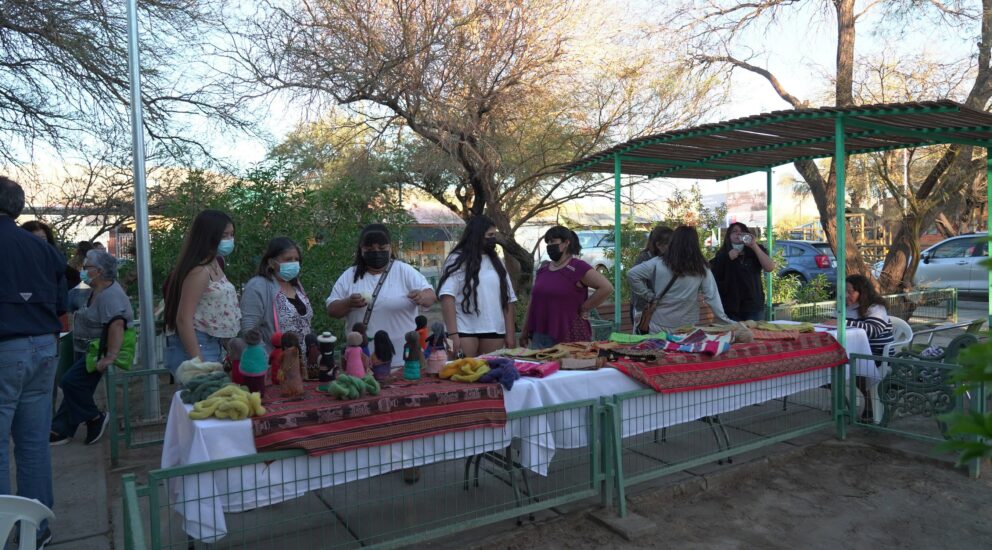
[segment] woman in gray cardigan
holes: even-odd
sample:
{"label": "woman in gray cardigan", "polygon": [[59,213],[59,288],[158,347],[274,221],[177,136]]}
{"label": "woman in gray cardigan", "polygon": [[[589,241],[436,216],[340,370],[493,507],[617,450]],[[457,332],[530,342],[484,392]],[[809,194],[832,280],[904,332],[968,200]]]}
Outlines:
{"label": "woman in gray cardigan", "polygon": [[278,237],[271,240],[260,262],[257,274],[249,280],[243,291],[240,306],[242,314],[241,325],[242,333],[255,327],[260,331],[266,351],[272,351],[271,336],[276,332],[296,332],[300,337],[301,347],[305,346],[304,337],[312,332],[311,323],[313,311],[299,278],[302,258],[300,249],[294,241],[286,237]]}

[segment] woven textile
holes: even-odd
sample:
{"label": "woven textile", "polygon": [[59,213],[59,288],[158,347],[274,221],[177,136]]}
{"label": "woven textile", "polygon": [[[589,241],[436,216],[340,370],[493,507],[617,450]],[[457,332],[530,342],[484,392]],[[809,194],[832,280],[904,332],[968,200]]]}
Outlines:
{"label": "woven textile", "polygon": [[267,414],[251,419],[256,448],[260,451],[302,447],[309,455],[319,455],[331,452],[378,445],[450,432],[506,425],[506,414],[502,387],[498,384],[471,384],[426,377],[416,381],[396,380],[384,385],[378,396],[367,396],[353,400],[341,401],[315,390],[317,383],[305,383],[305,393],[302,399],[274,398],[264,400]]}
{"label": "woven textile", "polygon": [[735,344],[726,352],[714,357],[698,353],[676,353],[654,352],[654,359],[649,361],[635,361],[629,358],[622,358],[608,364],[634,379],[660,392],[674,392],[695,390],[756,381],[842,365],[847,362],[847,355],[843,347],[831,336],[825,333],[799,334],[796,339],[766,340],[743,344]]}

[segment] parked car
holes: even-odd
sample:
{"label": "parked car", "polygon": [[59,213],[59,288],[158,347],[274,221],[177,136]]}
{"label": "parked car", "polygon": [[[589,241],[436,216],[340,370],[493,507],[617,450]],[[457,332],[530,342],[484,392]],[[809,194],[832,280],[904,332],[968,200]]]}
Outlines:
{"label": "parked car", "polygon": [[[602,273],[613,267],[613,257],[607,257],[607,250],[613,251],[615,243],[615,236],[613,230],[582,230],[576,231],[582,251],[580,258],[588,263]],[[635,249],[639,250],[643,248],[647,237],[647,231],[636,231],[632,235],[626,234],[622,236],[622,245],[624,249]]]}
{"label": "parked car", "polygon": [[779,276],[788,276],[797,278],[803,283],[809,282],[818,275],[824,275],[831,286],[836,285],[837,275],[835,255],[827,242],[788,240],[774,241],[774,252],[782,251],[787,264],[779,272]]}
{"label": "parked car", "polygon": [[921,254],[921,259],[914,277],[914,285],[938,288],[956,288],[963,291],[988,293],[988,270],[980,263],[988,257],[988,248],[987,233],[973,233],[948,238],[924,250]]}

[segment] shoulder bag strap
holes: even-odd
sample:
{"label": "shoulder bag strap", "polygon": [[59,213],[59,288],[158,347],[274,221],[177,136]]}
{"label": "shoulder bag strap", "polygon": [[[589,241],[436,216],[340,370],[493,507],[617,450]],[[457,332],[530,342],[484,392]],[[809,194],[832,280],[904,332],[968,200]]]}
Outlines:
{"label": "shoulder bag strap", "polygon": [[673,275],[672,277],[660,294],[658,294],[654,300],[655,303],[658,303],[670,289],[676,280],[678,279],[678,275]]}
{"label": "shoulder bag strap", "polygon": [[381,289],[393,265],[393,260],[391,260],[387,265],[386,269],[383,273],[374,290],[371,298],[371,302],[367,307],[363,320],[363,324],[365,324],[367,329],[374,306]]}

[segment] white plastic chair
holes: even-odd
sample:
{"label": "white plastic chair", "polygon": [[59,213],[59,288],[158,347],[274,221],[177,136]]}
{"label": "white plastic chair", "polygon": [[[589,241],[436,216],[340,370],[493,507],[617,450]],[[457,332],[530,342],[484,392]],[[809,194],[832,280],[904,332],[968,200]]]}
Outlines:
{"label": "white plastic chair", "polygon": [[[882,356],[891,357],[911,344],[914,337],[912,329],[906,321],[896,317],[889,317],[893,330],[894,341],[883,346]],[[880,362],[878,369],[878,378],[867,380],[867,387],[872,406],[873,422],[878,425],[883,417],[884,412],[881,400],[878,394],[878,387],[880,383],[890,372],[891,368],[887,362]]]}
{"label": "white plastic chair", "polygon": [[0,541],[6,541],[15,524],[20,521],[19,550],[36,550],[36,531],[43,520],[50,520],[54,518],[54,513],[45,505],[34,499],[11,495],[0,495],[0,537]]}

